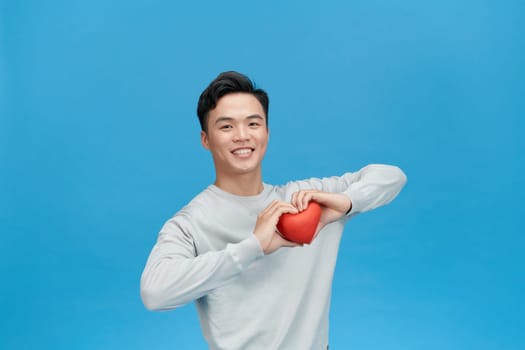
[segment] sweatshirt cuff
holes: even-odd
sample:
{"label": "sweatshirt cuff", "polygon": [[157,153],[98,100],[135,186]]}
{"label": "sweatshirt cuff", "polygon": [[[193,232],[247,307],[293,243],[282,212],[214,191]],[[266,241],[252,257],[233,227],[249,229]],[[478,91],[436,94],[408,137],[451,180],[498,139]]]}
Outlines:
{"label": "sweatshirt cuff", "polygon": [[346,215],[347,216],[351,216],[361,212],[365,206],[366,204],[366,199],[364,195],[357,189],[356,189],[351,188],[344,192],[343,193],[347,196],[348,196],[352,204],[352,208],[351,209]]}
{"label": "sweatshirt cuff", "polygon": [[250,235],[252,236],[238,243],[234,244],[228,244],[226,249],[227,249],[239,270],[243,270],[247,267],[254,261],[264,256],[264,254],[257,239],[254,235]]}

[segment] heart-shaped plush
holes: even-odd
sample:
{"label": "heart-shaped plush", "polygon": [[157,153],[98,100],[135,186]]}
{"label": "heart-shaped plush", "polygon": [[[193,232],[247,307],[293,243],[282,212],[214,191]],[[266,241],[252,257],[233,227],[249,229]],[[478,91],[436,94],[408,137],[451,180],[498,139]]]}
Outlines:
{"label": "heart-shaped plush", "polygon": [[305,210],[299,213],[295,214],[286,213],[281,215],[277,225],[277,229],[284,238],[290,241],[303,244],[310,244],[316,232],[317,226],[318,226],[321,214],[321,208],[319,204],[312,201]]}

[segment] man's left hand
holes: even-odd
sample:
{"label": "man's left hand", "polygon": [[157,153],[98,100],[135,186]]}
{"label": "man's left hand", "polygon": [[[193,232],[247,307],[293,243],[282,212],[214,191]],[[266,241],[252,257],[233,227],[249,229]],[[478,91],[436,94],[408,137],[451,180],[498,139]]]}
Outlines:
{"label": "man's left hand", "polygon": [[322,211],[320,222],[317,228],[316,235],[323,227],[332,222],[336,221],[342,217],[348,212],[349,212],[352,206],[352,202],[347,196],[341,193],[333,193],[314,190],[303,190],[296,192],[292,195],[291,204],[297,208],[300,212],[306,209],[310,201],[314,201],[321,205]]}

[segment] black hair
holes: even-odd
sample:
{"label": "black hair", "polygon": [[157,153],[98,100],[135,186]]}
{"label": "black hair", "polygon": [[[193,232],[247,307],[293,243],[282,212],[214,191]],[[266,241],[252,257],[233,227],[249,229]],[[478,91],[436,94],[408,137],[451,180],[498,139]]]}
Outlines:
{"label": "black hair", "polygon": [[268,117],[269,99],[268,95],[264,90],[257,88],[253,82],[246,76],[240,73],[233,71],[228,71],[220,74],[215,78],[201,94],[198,102],[197,113],[202,131],[207,131],[207,124],[209,111],[215,108],[219,99],[228,94],[235,93],[248,93],[254,95],[261,104],[266,115],[266,125],[268,128]]}

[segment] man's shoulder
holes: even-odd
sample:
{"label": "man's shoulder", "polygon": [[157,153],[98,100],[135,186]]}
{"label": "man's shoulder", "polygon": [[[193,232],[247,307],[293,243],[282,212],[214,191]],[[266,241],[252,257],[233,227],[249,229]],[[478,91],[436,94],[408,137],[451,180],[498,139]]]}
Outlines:
{"label": "man's shoulder", "polygon": [[211,195],[210,187],[207,187],[195,196],[183,207],[174,215],[177,216],[191,216],[200,213],[210,207]]}

